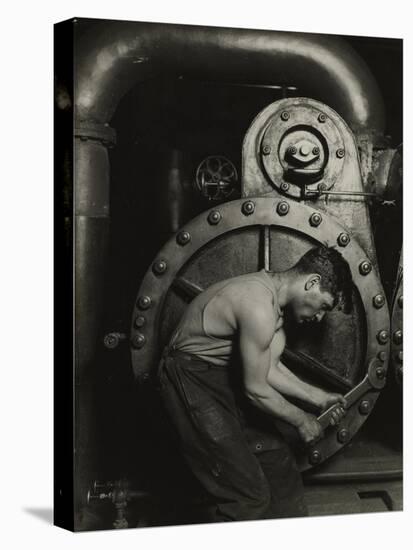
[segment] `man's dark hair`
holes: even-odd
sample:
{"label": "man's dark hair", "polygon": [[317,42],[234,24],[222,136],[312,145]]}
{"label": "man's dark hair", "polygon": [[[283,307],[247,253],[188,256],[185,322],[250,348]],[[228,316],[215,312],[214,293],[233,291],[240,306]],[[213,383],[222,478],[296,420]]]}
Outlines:
{"label": "man's dark hair", "polygon": [[346,313],[350,313],[352,309],[352,298],[353,282],[350,268],[348,263],[338,251],[332,247],[321,246],[311,249],[302,256],[300,260],[296,263],[293,269],[302,274],[318,273],[321,277],[320,286],[320,290],[324,292],[328,292],[334,297],[334,306],[340,303],[340,308]]}

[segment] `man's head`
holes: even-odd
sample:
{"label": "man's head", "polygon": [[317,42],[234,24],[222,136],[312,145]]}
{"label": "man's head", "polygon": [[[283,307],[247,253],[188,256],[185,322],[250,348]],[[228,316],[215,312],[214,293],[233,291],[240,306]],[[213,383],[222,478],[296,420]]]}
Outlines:
{"label": "man's head", "polygon": [[330,311],[339,304],[347,314],[352,310],[352,291],[353,283],[350,268],[347,262],[337,250],[331,247],[320,246],[309,250],[290,270],[292,276],[290,297],[288,306],[296,322],[321,321],[326,311]]}

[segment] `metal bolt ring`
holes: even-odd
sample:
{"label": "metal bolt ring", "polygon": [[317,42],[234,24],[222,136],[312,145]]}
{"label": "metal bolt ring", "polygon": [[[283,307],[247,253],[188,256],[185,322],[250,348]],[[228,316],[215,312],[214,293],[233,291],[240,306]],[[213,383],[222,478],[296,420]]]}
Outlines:
{"label": "metal bolt ring", "polygon": [[165,260],[158,260],[154,262],[153,267],[153,272],[158,275],[162,275],[167,269],[167,264]]}
{"label": "metal bolt ring", "polygon": [[139,297],[138,300],[137,304],[139,309],[145,310],[149,308],[150,307],[152,302],[150,297],[145,295]]}
{"label": "metal bolt ring", "polygon": [[369,274],[372,270],[372,265],[369,261],[365,260],[366,261],[361,262],[359,266],[359,268],[360,274],[365,276]]}
{"label": "metal bolt ring", "polygon": [[376,309],[379,309],[384,306],[385,302],[385,298],[383,294],[377,294],[377,295],[373,297],[373,304]]}
{"label": "metal bolt ring", "polygon": [[252,201],[247,201],[243,203],[241,209],[244,215],[251,215],[255,210],[255,203]]}
{"label": "metal bolt ring", "polygon": [[[146,369],[154,368],[157,355],[157,339],[160,328],[161,309],[168,292],[183,266],[196,256],[196,252],[216,239],[232,231],[258,225],[272,225],[296,231],[332,247],[335,243],[338,235],[346,230],[331,216],[324,214],[320,228],[311,235],[308,220],[314,210],[309,206],[298,203],[291,205],[289,201],[265,197],[254,197],[257,216],[244,216],[241,211],[241,207],[246,198],[220,204],[219,211],[223,222],[217,227],[210,226],[207,221],[211,210],[190,221],[183,229],[192,235],[192,246],[178,248],[175,236],[163,248],[161,254],[168,262],[168,270],[162,278],[154,279],[151,268],[144,278],[139,291],[139,297],[144,296],[151,297],[152,303],[145,326],[146,345],[140,350],[136,350],[132,347],[131,355],[134,372],[137,377]],[[386,307],[375,310],[372,303],[372,296],[383,293],[380,279],[373,267],[371,276],[367,280],[359,273],[358,264],[363,255],[363,250],[355,239],[341,252],[349,262],[355,285],[358,289],[366,317],[367,334],[366,351],[369,357],[376,357],[380,350],[388,352],[388,341],[383,345],[377,338],[378,332],[389,328],[388,311]],[[322,461],[334,454],[340,447],[334,431],[330,432],[317,448],[322,454]],[[351,434],[355,433],[364,422],[367,416],[353,415],[348,417]],[[299,467],[304,470],[310,467],[307,454],[299,457]],[[284,208],[290,212],[288,216],[277,215],[276,208],[283,202]],[[372,392],[369,396],[372,408],[380,392]],[[131,323],[131,335],[137,334],[137,330],[134,324],[136,314]],[[386,369],[387,358],[383,364]]]}
{"label": "metal bolt ring", "polygon": [[191,236],[189,232],[185,231],[180,231],[177,236],[176,239],[178,243],[178,244],[183,246],[189,243],[191,239]]}
{"label": "metal bolt ring", "polygon": [[216,210],[212,210],[208,216],[208,222],[212,225],[216,225],[220,222],[221,218],[222,217],[220,212]]}
{"label": "metal bolt ring", "polygon": [[350,237],[348,233],[343,232],[339,234],[338,238],[337,236],[337,241],[340,247],[345,247],[349,244],[350,240]]}
{"label": "metal bolt ring", "polygon": [[278,214],[281,216],[286,216],[284,215],[288,214],[290,207],[287,201],[282,201],[280,202],[279,202],[276,209]]}
{"label": "metal bolt ring", "polygon": [[316,212],[314,212],[310,217],[309,221],[310,225],[314,227],[318,227],[322,221],[322,217],[320,213]]}

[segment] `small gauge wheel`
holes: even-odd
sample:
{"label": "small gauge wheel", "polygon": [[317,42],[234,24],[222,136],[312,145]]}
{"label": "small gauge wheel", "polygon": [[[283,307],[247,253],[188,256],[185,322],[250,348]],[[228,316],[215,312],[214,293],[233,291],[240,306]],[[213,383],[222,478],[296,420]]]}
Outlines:
{"label": "small gauge wheel", "polygon": [[195,184],[198,191],[209,200],[219,200],[228,198],[232,194],[236,187],[238,182],[238,174],[235,165],[227,158],[223,156],[208,156],[200,163],[196,171]]}

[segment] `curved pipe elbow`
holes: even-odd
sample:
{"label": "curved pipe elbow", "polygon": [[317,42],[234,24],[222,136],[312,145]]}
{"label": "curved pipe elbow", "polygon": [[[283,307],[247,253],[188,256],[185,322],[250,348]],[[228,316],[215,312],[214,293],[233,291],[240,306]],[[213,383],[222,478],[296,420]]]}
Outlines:
{"label": "curved pipe elbow", "polygon": [[75,101],[77,118],[102,123],[110,120],[122,96],[138,82],[163,73],[207,80],[275,84],[285,83],[297,86],[301,95],[306,95],[327,103],[343,117],[355,133],[375,132],[383,134],[385,121],[383,101],[376,82],[368,67],[353,49],[340,37],[302,33],[248,30],[149,23],[115,22],[97,22],[94,30],[88,31],[76,47],[77,56]]}

